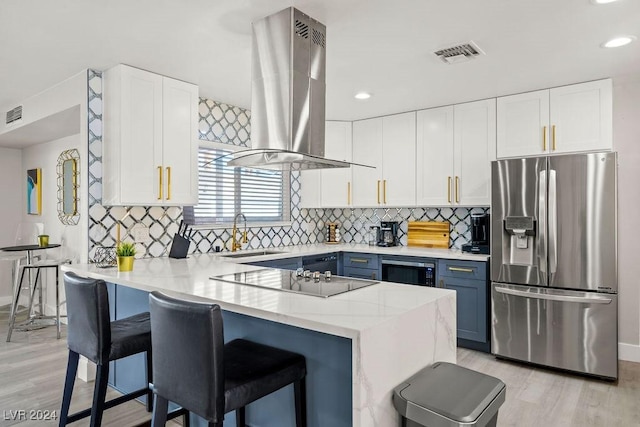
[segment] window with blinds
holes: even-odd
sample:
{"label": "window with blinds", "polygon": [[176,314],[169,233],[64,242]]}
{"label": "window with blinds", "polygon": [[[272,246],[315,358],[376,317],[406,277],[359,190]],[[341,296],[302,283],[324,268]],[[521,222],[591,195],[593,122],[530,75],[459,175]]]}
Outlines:
{"label": "window with blinds", "polygon": [[285,171],[278,171],[230,167],[226,166],[233,151],[229,149],[205,147],[200,147],[198,156],[199,178],[199,205],[192,207],[184,207],[185,222],[193,224],[204,224],[227,223],[233,222],[234,216],[242,211],[249,222],[287,221],[290,219],[290,173]]}

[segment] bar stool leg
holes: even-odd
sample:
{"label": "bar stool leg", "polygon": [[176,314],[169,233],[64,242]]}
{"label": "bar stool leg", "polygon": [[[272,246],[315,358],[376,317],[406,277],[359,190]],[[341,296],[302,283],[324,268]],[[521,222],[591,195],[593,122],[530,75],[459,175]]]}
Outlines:
{"label": "bar stool leg", "polygon": [[93,402],[91,410],[91,418],[90,427],[100,427],[104,409],[107,387],[109,367],[109,362],[96,365],[97,371],[94,389]]}
{"label": "bar stool leg", "polygon": [[56,283],[55,282],[56,304],[56,319],[57,335],[57,339],[60,339],[61,333],[60,316],[60,312],[59,289],[59,271],[60,271],[59,267],[56,267],[55,277]]}
{"label": "bar stool leg", "polygon": [[[153,383],[152,366],[152,352],[147,350],[146,355],[146,364],[147,384],[149,385]],[[152,412],[153,408],[153,404],[154,394],[151,388],[152,387],[148,387],[146,407],[147,407],[147,412]]]}
{"label": "bar stool leg", "polygon": [[246,414],[245,407],[241,407],[236,410],[236,427],[246,427],[245,421],[246,417]]}
{"label": "bar stool leg", "polygon": [[[35,281],[33,283],[33,289],[31,289],[31,290],[28,309],[29,316],[32,316],[33,305],[34,297],[35,299],[35,294],[38,288],[38,284],[40,279],[40,268],[36,268],[37,272],[36,273]],[[42,306],[39,308],[42,309]],[[41,300],[40,303],[42,303]]]}
{"label": "bar stool leg", "polygon": [[59,426],[62,427],[67,425],[68,416],[73,389],[78,366],[79,354],[72,351],[69,351],[67,368],[61,409],[60,414]]}
{"label": "bar stool leg", "polygon": [[20,280],[14,290],[13,300],[11,308],[11,313],[10,317],[8,333],[6,341],[10,343],[10,341],[15,324],[15,320],[18,306],[19,298],[26,269],[23,266],[20,278]]}
{"label": "bar stool leg", "polygon": [[152,427],[164,427],[166,423],[167,419],[168,407],[168,400],[156,394],[154,394],[155,400],[153,404],[153,412],[152,419],[151,423]]}
{"label": "bar stool leg", "polygon": [[296,427],[306,427],[307,423],[306,404],[306,382],[304,377],[299,380],[294,382],[294,397],[295,403],[296,423]]}

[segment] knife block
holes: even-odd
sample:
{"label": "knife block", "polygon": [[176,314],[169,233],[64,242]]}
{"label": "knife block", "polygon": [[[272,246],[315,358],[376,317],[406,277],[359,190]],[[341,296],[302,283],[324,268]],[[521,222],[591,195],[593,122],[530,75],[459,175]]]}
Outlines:
{"label": "knife block", "polygon": [[179,259],[187,258],[189,248],[191,241],[184,237],[174,233],[174,236],[170,250],[169,257]]}

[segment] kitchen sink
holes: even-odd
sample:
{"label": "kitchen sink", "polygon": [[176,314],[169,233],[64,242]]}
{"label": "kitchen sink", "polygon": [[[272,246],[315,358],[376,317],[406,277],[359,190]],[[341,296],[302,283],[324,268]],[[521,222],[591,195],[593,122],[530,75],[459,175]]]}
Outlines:
{"label": "kitchen sink", "polygon": [[265,250],[261,251],[257,251],[245,252],[234,253],[226,255],[222,255],[222,257],[231,258],[237,258],[250,257],[267,255],[282,254],[286,253],[285,251]]}

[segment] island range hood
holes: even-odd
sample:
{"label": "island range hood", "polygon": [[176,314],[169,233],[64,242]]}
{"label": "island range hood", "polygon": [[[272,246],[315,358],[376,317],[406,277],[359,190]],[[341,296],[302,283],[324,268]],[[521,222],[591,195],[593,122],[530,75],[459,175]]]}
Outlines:
{"label": "island range hood", "polygon": [[297,170],[349,167],[352,163],[325,158],[325,109],[326,27],[295,8],[291,7],[252,23],[252,93],[251,116],[251,149],[234,153],[232,161],[227,162],[229,166]]}

